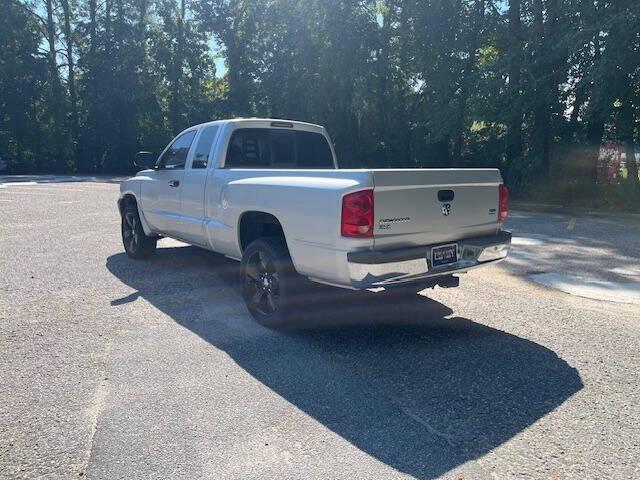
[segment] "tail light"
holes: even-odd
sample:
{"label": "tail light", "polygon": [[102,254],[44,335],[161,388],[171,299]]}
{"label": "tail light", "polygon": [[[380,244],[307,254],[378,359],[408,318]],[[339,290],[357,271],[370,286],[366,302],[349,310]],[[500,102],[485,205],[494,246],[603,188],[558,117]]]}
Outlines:
{"label": "tail light", "polygon": [[341,231],[342,236],[365,238],[373,236],[374,220],[374,205],[373,190],[365,190],[345,195],[342,202]]}
{"label": "tail light", "polygon": [[498,218],[499,222],[504,222],[507,216],[508,212],[509,191],[507,187],[501,184],[499,187],[499,209]]}

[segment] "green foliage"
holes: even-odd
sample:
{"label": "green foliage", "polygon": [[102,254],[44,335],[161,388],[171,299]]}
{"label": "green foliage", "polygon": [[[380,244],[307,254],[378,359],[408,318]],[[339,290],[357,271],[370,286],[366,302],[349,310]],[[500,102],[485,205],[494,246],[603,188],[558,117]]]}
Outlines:
{"label": "green foliage", "polygon": [[[159,151],[179,130],[196,123],[229,116],[270,116],[310,121],[326,125],[333,138],[343,166],[484,166],[501,168],[509,185],[524,192],[551,177],[571,184],[593,186],[597,178],[599,145],[604,141],[618,142],[630,153],[640,133],[640,1],[603,2],[598,0],[461,0],[195,0],[1,0],[3,15],[0,20],[0,157],[9,159],[13,171],[125,172],[131,169],[131,159],[138,148]],[[213,54],[223,55],[225,71],[216,72]],[[636,175],[627,180],[630,190],[640,190]],[[73,63],[64,57],[71,40]],[[52,21],[48,22],[46,6],[51,5]]]}
{"label": "green foliage", "polygon": [[1,0],[0,9],[3,13],[0,17],[0,158],[9,162],[9,168],[16,170],[22,168],[35,169],[43,167],[42,163],[45,146],[43,141],[41,128],[46,127],[46,120],[38,115],[43,109],[43,92],[47,83],[47,70],[46,63],[39,53],[39,46],[41,39],[37,22],[26,10],[17,5],[6,0]]}

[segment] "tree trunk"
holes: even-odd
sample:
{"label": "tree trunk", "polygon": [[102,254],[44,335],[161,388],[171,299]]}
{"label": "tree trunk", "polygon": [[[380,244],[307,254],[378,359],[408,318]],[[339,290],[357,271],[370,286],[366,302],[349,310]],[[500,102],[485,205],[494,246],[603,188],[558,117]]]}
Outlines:
{"label": "tree trunk", "polygon": [[[378,82],[377,97],[380,131],[380,138],[385,146],[384,152],[385,154],[385,164],[389,161],[388,155],[390,142],[388,141],[389,129],[389,115],[387,99],[388,99],[388,75],[389,61],[390,35],[390,7],[388,0],[385,4],[384,12],[382,15],[382,25],[379,30],[379,37],[377,69],[377,78]],[[391,161],[398,161],[395,158]]]}
{"label": "tree trunk", "polygon": [[89,38],[89,51],[84,60],[85,66],[85,88],[83,101],[84,109],[86,116],[84,127],[81,132],[80,146],[78,154],[78,172],[83,173],[92,173],[96,171],[97,163],[97,146],[95,141],[96,121],[97,114],[95,105],[96,99],[96,88],[95,83],[97,62],[96,61],[97,39],[97,0],[89,0],[89,22],[88,26]]}
{"label": "tree trunk", "polygon": [[[47,59],[49,74],[49,79],[50,97],[47,105],[49,120],[52,124],[49,132],[51,136],[50,145],[52,158],[50,164],[52,171],[59,172],[64,168],[63,161],[64,149],[63,145],[64,141],[63,125],[64,121],[64,113],[63,94],[58,70],[56,44],[56,28],[54,18],[54,11],[53,0],[46,0],[45,5],[47,17],[46,22],[47,41],[48,45]],[[40,169],[44,167],[39,165]]]}
{"label": "tree trunk", "polygon": [[[610,76],[606,75],[597,82],[591,82],[591,89],[589,101],[590,105],[588,118],[586,123],[585,136],[587,147],[584,163],[581,168],[584,174],[584,179],[585,183],[595,186],[598,180],[598,165],[600,149],[604,132],[605,120],[609,113],[601,106],[610,103],[604,99],[608,97],[606,84],[610,80]],[[598,35],[595,35],[593,39],[593,61],[594,65],[598,65],[601,60],[601,51],[602,47]]]}
{"label": "tree trunk", "polygon": [[[225,13],[234,19],[227,24],[226,22],[220,29],[223,42],[226,48],[227,78],[229,86],[229,113],[232,115],[246,116],[252,114],[251,99],[251,81],[248,74],[247,61],[246,57],[248,54],[243,45],[249,41],[254,32],[249,28],[241,26],[241,16],[237,10],[230,10]],[[243,37],[239,36],[241,31]]]}
{"label": "tree trunk", "polygon": [[587,150],[585,161],[586,164],[584,169],[587,182],[593,185],[596,185],[598,180],[598,160],[604,132],[604,127],[605,123],[603,113],[599,111],[596,111],[587,126],[586,136]]}
{"label": "tree trunk", "polygon": [[97,4],[97,0],[89,0],[89,16],[90,22],[89,26],[90,46],[90,53],[92,58],[94,57],[96,49],[97,42],[96,33],[96,24]]}
{"label": "tree trunk", "polygon": [[[119,60],[122,60],[124,53],[124,49],[125,23],[124,0],[116,0],[116,16],[117,24],[115,25],[114,32],[116,44],[118,51]],[[121,67],[123,65],[118,65]]]}
{"label": "tree trunk", "polygon": [[[508,74],[509,78],[508,93],[511,102],[508,106],[507,120],[508,126],[506,144],[507,161],[509,167],[522,155],[522,108],[520,91],[521,85],[522,57],[522,48],[521,5],[520,0],[510,0],[508,13],[509,25],[509,33],[508,38],[510,47],[509,51]],[[513,169],[509,168],[509,177],[513,179],[517,167]]]}
{"label": "tree trunk", "polygon": [[586,102],[587,98],[586,86],[582,85],[577,85],[575,92],[575,98],[572,107],[569,123],[569,134],[566,139],[569,143],[572,141],[574,135],[578,129],[578,119],[581,107]]}
{"label": "tree trunk", "polygon": [[[66,43],[66,52],[68,67],[68,83],[71,112],[71,123],[72,141],[74,145],[74,150],[76,153],[76,161],[77,163],[77,148],[79,141],[79,127],[78,104],[75,77],[74,44],[73,34],[71,26],[71,18],[72,14],[70,9],[69,0],[61,0],[63,10],[64,22],[64,32]],[[74,166],[77,168],[77,164]]]}
{"label": "tree trunk", "polygon": [[635,157],[635,150],[633,138],[624,142],[625,148],[626,159],[627,175],[627,180],[635,191],[640,192],[640,182],[638,170],[638,164]]}
{"label": "tree trunk", "polygon": [[640,192],[640,180],[638,176],[638,166],[635,159],[634,136],[634,129],[633,106],[631,102],[631,88],[630,86],[625,89],[626,98],[622,98],[622,104],[620,113],[616,127],[619,137],[623,145],[626,157],[627,180],[634,190]]}
{"label": "tree trunk", "polygon": [[110,37],[112,33],[112,21],[111,14],[112,4],[112,0],[105,0],[105,36],[107,52],[110,53],[109,49],[111,46],[111,39]]}
{"label": "tree trunk", "polygon": [[171,68],[169,110],[170,123],[174,134],[177,133],[184,128],[182,117],[183,104],[181,96],[181,85],[183,73],[184,57],[184,45],[185,41],[184,32],[184,24],[186,11],[185,0],[180,0],[180,5],[177,20],[177,27],[176,44],[173,56],[172,66]]}
{"label": "tree trunk", "polygon": [[469,93],[472,87],[473,77],[477,60],[477,53],[481,33],[484,25],[485,5],[485,0],[476,0],[474,6],[474,13],[473,28],[469,44],[469,57],[464,69],[458,108],[458,116],[453,148],[453,161],[455,166],[462,167],[462,154],[464,147],[464,133],[466,128],[467,118],[467,104]]}
{"label": "tree trunk", "polygon": [[534,57],[535,95],[533,136],[532,148],[539,161],[541,174],[548,177],[550,166],[549,158],[550,148],[550,120],[549,97],[552,93],[553,85],[549,82],[553,65],[551,53],[547,50],[551,48],[546,40],[544,18],[544,9],[543,0],[533,0],[534,13],[534,41],[536,46]]}
{"label": "tree trunk", "polygon": [[58,76],[56,52],[56,36],[54,18],[53,4],[52,0],[46,0],[46,7],[47,19],[46,23],[47,35],[47,39],[49,48],[48,53],[48,64],[51,78],[57,78]]}
{"label": "tree trunk", "polygon": [[[413,150],[414,143],[413,138],[415,130],[410,119],[413,118],[414,98],[418,100],[419,96],[409,94],[401,88],[397,93],[398,97],[398,101],[401,105],[399,121],[400,129],[402,133],[401,142],[403,157],[407,160],[407,165],[416,166],[416,159]],[[410,52],[411,31],[410,20],[411,14],[409,5],[411,0],[400,0],[399,5],[400,9],[398,35],[398,42],[400,51],[398,55],[399,67],[402,72],[408,72],[412,56]]]}
{"label": "tree trunk", "polygon": [[138,34],[138,39],[140,51],[140,64],[141,66],[145,64],[147,55],[146,46],[146,28],[148,9],[148,0],[139,0],[139,11]]}

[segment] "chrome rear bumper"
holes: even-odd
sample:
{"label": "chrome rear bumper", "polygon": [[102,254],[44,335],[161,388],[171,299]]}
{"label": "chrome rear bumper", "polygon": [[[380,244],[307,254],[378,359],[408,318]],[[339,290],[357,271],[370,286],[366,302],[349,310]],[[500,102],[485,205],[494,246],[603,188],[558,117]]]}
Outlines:
{"label": "chrome rear bumper", "polygon": [[463,273],[476,268],[502,260],[507,256],[511,243],[511,233],[506,231],[500,231],[495,235],[464,239],[453,242],[446,242],[446,244],[457,243],[458,261],[447,265],[432,267],[430,257],[431,248],[441,244],[437,244],[383,251],[372,250],[349,252],[347,256],[351,283],[353,287],[360,289],[389,286],[400,284],[418,282],[458,273]]}

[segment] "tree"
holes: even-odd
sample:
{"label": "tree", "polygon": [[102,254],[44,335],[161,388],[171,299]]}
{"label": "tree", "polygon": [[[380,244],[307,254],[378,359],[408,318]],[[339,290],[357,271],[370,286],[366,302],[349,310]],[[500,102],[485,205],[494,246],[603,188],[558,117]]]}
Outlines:
{"label": "tree", "polygon": [[[536,192],[536,186],[558,182],[564,188],[579,185],[585,201],[601,190],[599,150],[604,140],[622,144],[628,156],[628,183],[632,191],[640,190],[634,157],[640,113],[640,2],[629,0],[458,0],[125,0],[0,0],[6,6],[0,36],[4,47],[0,53],[0,155],[8,156],[13,171],[131,172],[133,152],[142,148],[159,151],[174,135],[187,126],[221,117],[258,115],[299,119],[327,125],[342,166],[498,166],[516,193]],[[212,49],[224,56],[224,72],[216,72]]]}
{"label": "tree", "polygon": [[47,81],[47,64],[41,53],[40,44],[45,27],[44,21],[31,10],[28,5],[18,4],[8,0],[0,0],[0,8],[3,13],[0,17],[0,159],[8,161],[10,170],[20,173],[35,169],[44,170],[42,136],[38,107],[42,100],[41,96]]}

